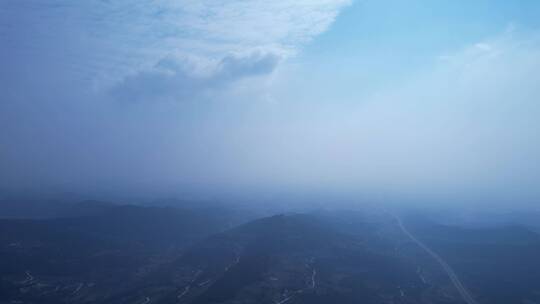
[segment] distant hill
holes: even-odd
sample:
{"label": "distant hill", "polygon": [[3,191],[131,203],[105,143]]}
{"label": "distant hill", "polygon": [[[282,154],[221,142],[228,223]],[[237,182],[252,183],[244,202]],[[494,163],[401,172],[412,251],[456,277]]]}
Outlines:
{"label": "distant hill", "polygon": [[[391,303],[402,304],[427,303],[462,304],[459,294],[439,263],[400,229],[394,217],[383,211],[319,211],[306,214],[283,214],[246,221],[250,216],[236,210],[221,208],[184,208],[119,205],[88,201],[70,206],[62,217],[42,219],[0,219],[0,303],[49,303],[160,304],[171,303],[190,304],[235,303],[280,304],[364,303],[368,304]],[[419,216],[403,216],[405,225],[417,237],[439,254],[456,272],[463,283],[480,303],[539,303],[540,277],[540,236],[523,227],[515,226],[500,226],[481,229],[444,225]]]}
{"label": "distant hill", "polygon": [[[109,292],[116,292],[157,266],[178,256],[185,248],[209,235],[223,231],[243,221],[238,213],[219,210],[185,210],[168,207],[119,206],[105,203],[91,201],[66,206],[62,211],[62,217],[43,219],[0,219],[0,302],[21,299],[32,302],[39,298],[39,303],[48,303],[76,302],[71,294],[81,282],[97,285],[91,289],[93,295],[105,297]],[[53,291],[57,286],[64,287],[64,291]],[[26,286],[31,289],[24,292],[20,291]]]}
{"label": "distant hill", "polygon": [[111,203],[98,201],[91,201],[73,202],[62,200],[37,200],[15,199],[6,199],[1,201],[0,202],[0,218],[13,218],[36,219],[41,219],[67,217],[103,214],[116,205]]}
{"label": "distant hill", "polygon": [[414,233],[447,261],[461,275],[462,279],[476,294],[480,303],[504,304],[509,303],[537,303],[540,299],[540,239],[540,235],[532,231],[528,227],[515,224],[507,224],[478,228],[471,228],[438,224],[429,220],[410,217],[408,221],[411,229]]}
{"label": "distant hill", "polygon": [[253,221],[222,233],[214,235],[195,245],[176,260],[162,267],[142,280],[132,289],[111,299],[109,303],[134,303],[149,297],[155,303],[171,303],[177,301],[181,303],[254,303],[325,303],[332,300],[338,303],[379,303],[385,297],[400,297],[400,288],[418,294],[412,282],[419,282],[415,266],[387,253],[374,250],[354,236],[341,233],[320,216],[295,214],[274,216]]}

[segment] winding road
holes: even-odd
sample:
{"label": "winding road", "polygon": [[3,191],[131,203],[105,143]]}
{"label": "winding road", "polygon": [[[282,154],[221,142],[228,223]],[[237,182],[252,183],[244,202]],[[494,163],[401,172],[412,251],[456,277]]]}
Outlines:
{"label": "winding road", "polygon": [[424,250],[439,263],[447,274],[453,284],[458,291],[464,301],[468,304],[479,304],[471,295],[464,286],[459,279],[455,272],[438,254],[433,251],[427,246],[406,229],[399,217],[393,215],[397,222],[401,230],[415,243]]}
{"label": "winding road", "polygon": [[26,278],[25,280],[20,283],[22,284],[31,283],[34,279],[34,278],[29,271],[26,271],[25,273],[27,277]]}
{"label": "winding road", "polygon": [[[316,278],[317,272],[315,268],[312,268],[312,274],[311,274],[309,286],[305,288],[297,290],[291,293],[285,294],[285,298],[279,301],[276,301],[275,304],[283,304],[287,302],[292,299],[295,295],[300,294],[309,289],[315,290],[316,286]],[[314,258],[312,258],[313,262]]]}
{"label": "winding road", "polygon": [[77,287],[73,293],[71,294],[76,294],[80,291],[84,284],[83,283],[79,283]]}

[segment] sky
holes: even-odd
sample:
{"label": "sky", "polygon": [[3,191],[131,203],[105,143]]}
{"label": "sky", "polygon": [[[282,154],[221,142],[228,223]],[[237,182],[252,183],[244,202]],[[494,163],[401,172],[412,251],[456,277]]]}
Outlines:
{"label": "sky", "polygon": [[334,193],[432,199],[436,201],[500,201],[506,204],[536,206],[540,193],[540,1],[418,1],[291,0],[275,1],[243,0],[127,1],[5,0],[0,2],[0,189],[5,193],[75,192],[88,194],[217,196],[227,193],[250,193],[254,195],[279,192]]}

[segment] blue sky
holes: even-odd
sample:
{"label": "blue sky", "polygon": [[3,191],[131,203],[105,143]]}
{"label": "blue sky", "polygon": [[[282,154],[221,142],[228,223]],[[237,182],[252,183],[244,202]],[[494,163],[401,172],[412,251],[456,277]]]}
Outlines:
{"label": "blue sky", "polygon": [[137,189],[141,194],[242,192],[247,188],[262,192],[297,191],[319,191],[444,197],[493,197],[530,202],[540,198],[540,125],[536,119],[540,113],[540,29],[540,3],[536,1],[361,1],[338,0],[272,1],[127,1],[7,0],[0,3],[0,80],[3,84],[0,106],[1,181],[0,188],[12,191],[52,189],[88,193],[127,193]]}
{"label": "blue sky", "polygon": [[499,35],[510,27],[514,27],[521,31],[537,31],[540,25],[540,3],[536,1],[397,1],[356,1],[350,6],[344,9],[331,28],[305,47],[299,60],[320,69],[329,69],[341,76],[343,81],[350,81],[356,77],[362,79],[363,84],[385,87],[390,82],[398,82],[423,69],[429,69],[441,55],[457,52],[467,46]]}

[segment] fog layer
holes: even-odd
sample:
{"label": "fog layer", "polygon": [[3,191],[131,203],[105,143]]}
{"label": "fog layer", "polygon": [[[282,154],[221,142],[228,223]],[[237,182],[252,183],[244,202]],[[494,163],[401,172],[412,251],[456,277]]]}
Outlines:
{"label": "fog layer", "polygon": [[0,139],[0,187],[7,192],[47,190],[98,193],[170,195],[186,193],[217,196],[222,193],[325,192],[357,194],[459,198],[464,200],[491,199],[529,204],[540,198],[540,41],[536,32],[511,29],[426,60],[427,67],[381,89],[364,92],[356,84],[341,85],[329,69],[324,77],[311,77],[318,71],[302,60],[302,48],[331,28],[331,24],[348,2],[327,0],[294,7],[296,0],[284,6],[254,1],[253,7],[232,2],[222,8],[205,2],[181,5],[166,2],[155,7],[143,0],[129,10],[119,4],[102,4],[90,7],[58,1],[58,6],[29,1],[24,5],[9,1],[1,5],[1,46]]}

